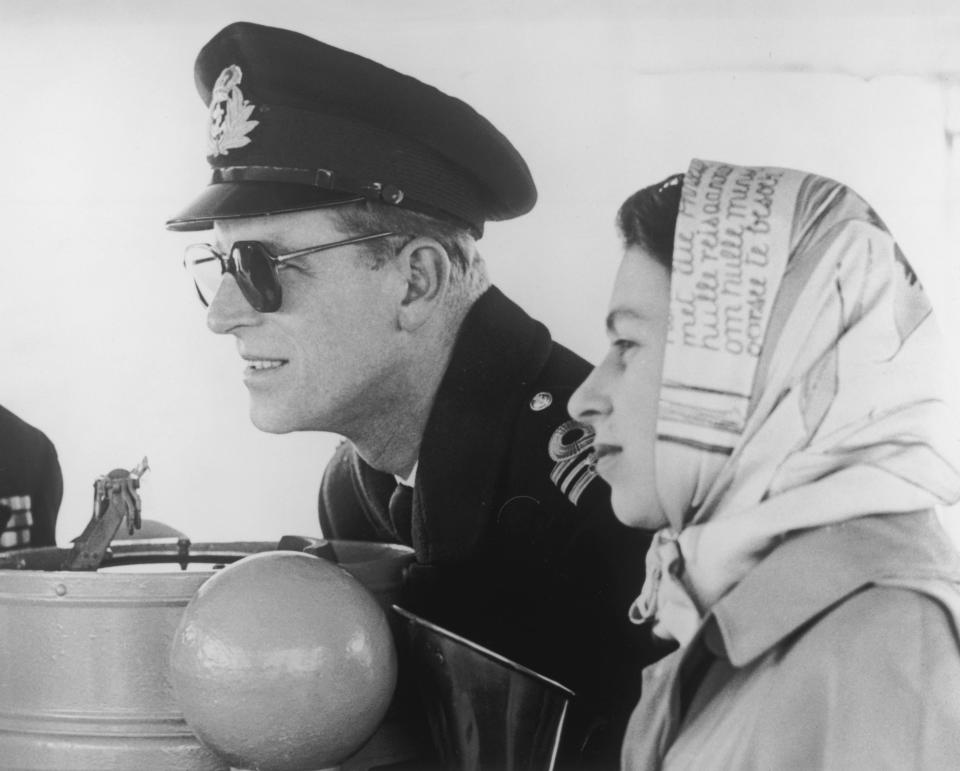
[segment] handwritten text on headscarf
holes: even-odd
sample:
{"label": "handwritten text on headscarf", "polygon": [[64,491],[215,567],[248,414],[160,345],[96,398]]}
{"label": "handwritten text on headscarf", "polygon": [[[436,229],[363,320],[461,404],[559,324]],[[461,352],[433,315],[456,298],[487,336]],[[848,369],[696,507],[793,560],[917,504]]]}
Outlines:
{"label": "handwritten text on headscarf", "polygon": [[771,219],[777,187],[783,174],[779,169],[737,168],[727,165],[711,166],[696,160],[688,172],[684,184],[677,225],[673,263],[673,304],[679,315],[671,318],[671,342],[739,356],[758,357],[761,351],[768,306],[772,300],[768,275],[771,261]]}

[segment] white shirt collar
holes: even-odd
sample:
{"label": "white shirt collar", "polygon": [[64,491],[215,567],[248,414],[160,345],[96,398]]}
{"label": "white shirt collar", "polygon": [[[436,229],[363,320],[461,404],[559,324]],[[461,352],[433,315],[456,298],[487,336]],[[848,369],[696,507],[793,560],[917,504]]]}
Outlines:
{"label": "white shirt collar", "polygon": [[406,478],[394,475],[397,482],[411,488],[415,486],[416,477],[419,463],[418,459],[410,473]]}

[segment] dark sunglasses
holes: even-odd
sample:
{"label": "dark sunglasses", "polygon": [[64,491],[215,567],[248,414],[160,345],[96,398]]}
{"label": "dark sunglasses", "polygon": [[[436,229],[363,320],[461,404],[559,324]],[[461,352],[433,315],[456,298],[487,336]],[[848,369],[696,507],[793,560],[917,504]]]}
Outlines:
{"label": "dark sunglasses", "polygon": [[282,302],[282,293],[278,273],[286,261],[339,247],[391,236],[392,231],[360,236],[306,248],[280,255],[273,255],[260,241],[236,241],[225,256],[209,244],[195,244],[187,247],[184,259],[184,266],[193,279],[198,296],[205,307],[209,306],[218,291],[224,275],[229,274],[234,277],[244,297],[255,310],[262,313],[270,313],[279,310]]}

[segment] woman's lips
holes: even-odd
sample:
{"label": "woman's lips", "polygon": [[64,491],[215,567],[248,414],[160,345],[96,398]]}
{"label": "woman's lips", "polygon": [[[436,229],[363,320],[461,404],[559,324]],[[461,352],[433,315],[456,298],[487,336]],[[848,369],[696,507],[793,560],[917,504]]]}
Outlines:
{"label": "woman's lips", "polygon": [[609,469],[615,463],[622,451],[622,448],[616,445],[601,443],[594,443],[594,449],[595,467],[598,473],[603,475],[605,469]]}

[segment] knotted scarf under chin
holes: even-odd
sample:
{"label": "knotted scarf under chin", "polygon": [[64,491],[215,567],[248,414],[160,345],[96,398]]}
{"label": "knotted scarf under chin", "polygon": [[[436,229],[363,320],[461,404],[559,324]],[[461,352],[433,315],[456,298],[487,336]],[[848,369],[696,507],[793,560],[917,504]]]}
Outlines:
{"label": "knotted scarf under chin", "polygon": [[670,530],[662,530],[657,532],[646,556],[646,577],[642,592],[630,609],[630,619],[637,624],[652,622],[652,632],[662,639],[673,639],[687,645],[698,628],[701,616],[683,583],[683,556],[677,541],[677,534]]}

